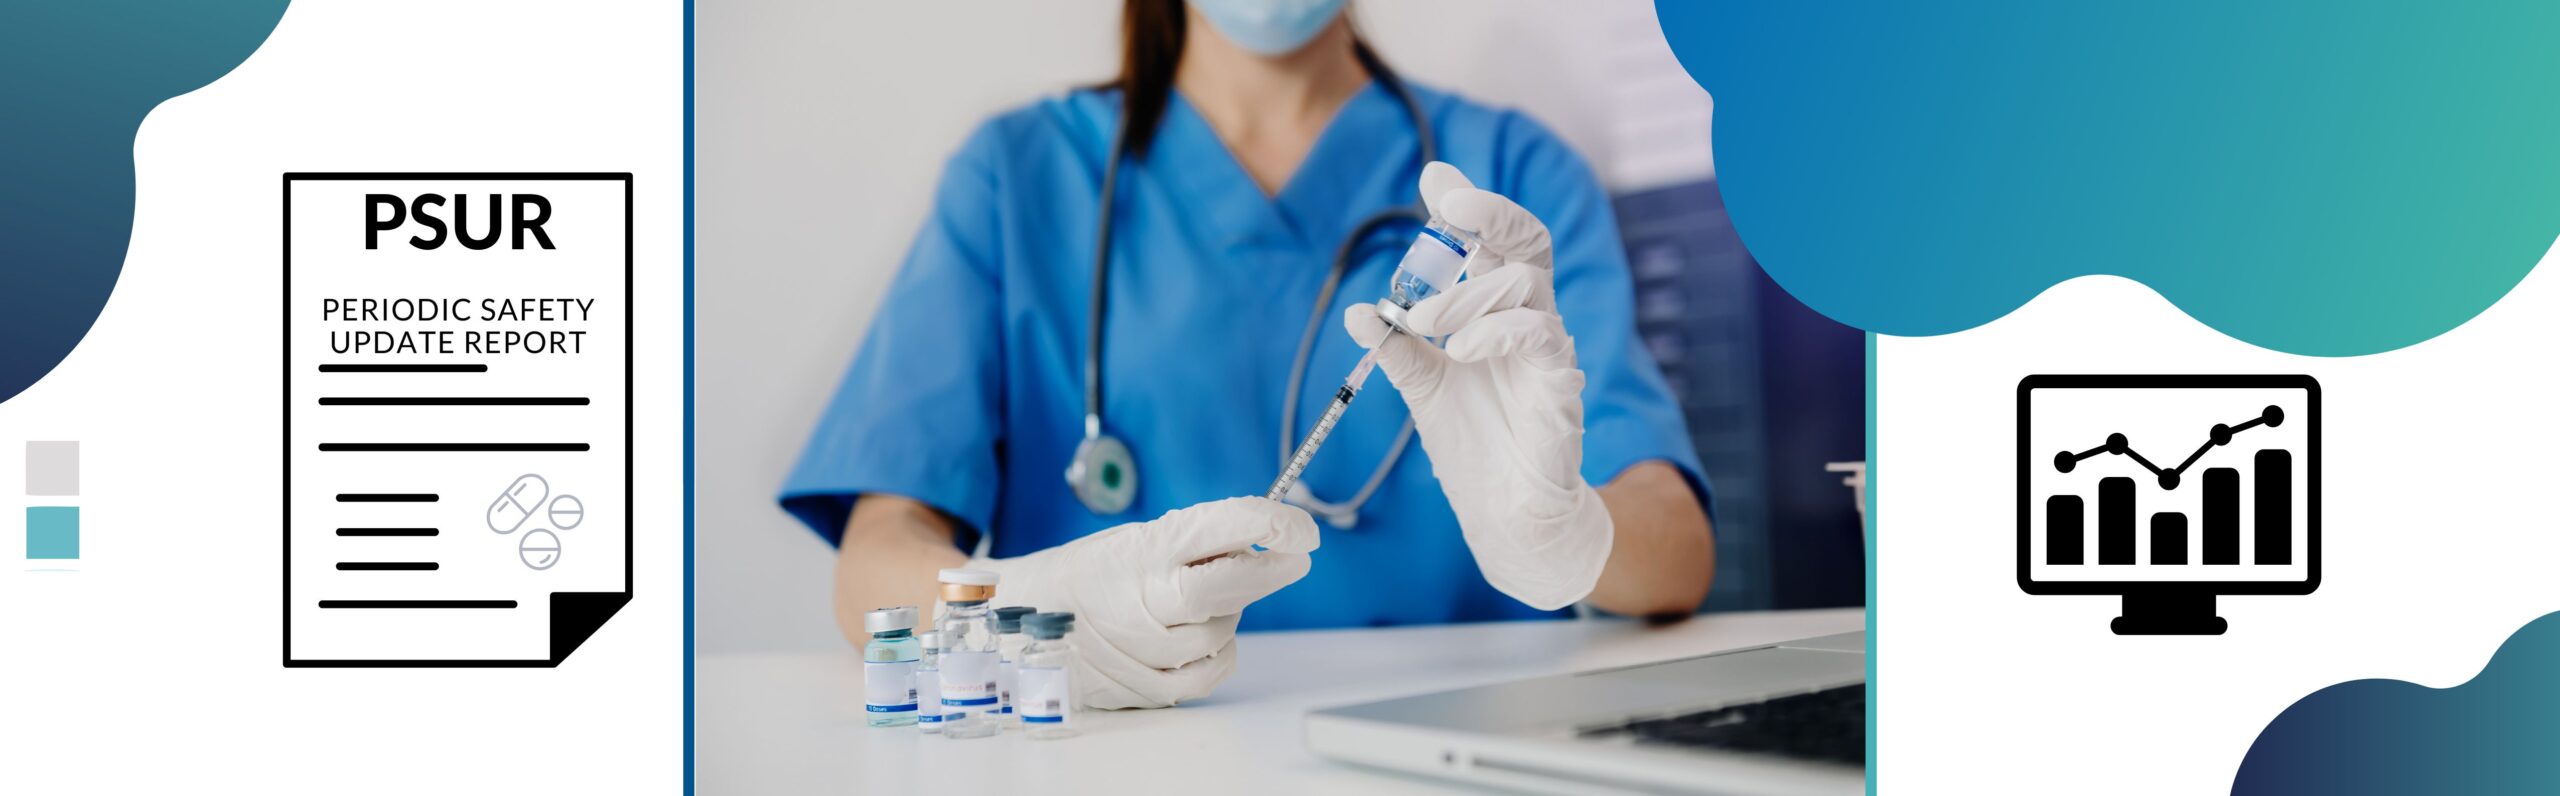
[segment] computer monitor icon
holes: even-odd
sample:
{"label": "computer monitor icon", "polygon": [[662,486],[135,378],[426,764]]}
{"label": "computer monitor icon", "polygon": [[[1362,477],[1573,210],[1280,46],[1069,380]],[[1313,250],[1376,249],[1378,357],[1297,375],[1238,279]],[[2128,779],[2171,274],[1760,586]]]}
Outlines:
{"label": "computer monitor icon", "polygon": [[2020,380],[2017,393],[2018,500],[2017,579],[2029,594],[2121,594],[2124,611],[2110,625],[2117,634],[2221,634],[2228,626],[2215,610],[2217,595],[2301,595],[2320,585],[2320,388],[2306,375],[2036,375]]}

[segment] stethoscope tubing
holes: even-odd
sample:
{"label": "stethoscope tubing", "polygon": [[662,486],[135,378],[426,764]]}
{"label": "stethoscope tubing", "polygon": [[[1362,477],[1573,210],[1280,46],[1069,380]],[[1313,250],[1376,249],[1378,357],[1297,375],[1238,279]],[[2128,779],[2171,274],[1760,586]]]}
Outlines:
{"label": "stethoscope tubing", "polygon": [[[1101,364],[1117,176],[1126,152],[1129,129],[1125,109],[1114,125],[1113,144],[1105,162],[1100,189],[1094,261],[1096,265],[1090,294],[1085,357],[1082,367],[1085,440],[1090,443],[1104,436],[1101,420]],[[1297,404],[1316,339],[1327,310],[1363,241],[1384,225],[1399,220],[1428,221],[1428,213],[1413,205],[1378,212],[1362,220],[1337,248],[1333,262],[1313,304],[1292,362],[1278,435],[1278,459],[1284,466],[1292,452]],[[1377,492],[1416,434],[1414,420],[1408,416],[1385,458],[1350,500],[1337,504],[1323,503],[1303,488],[1292,491],[1292,496],[1305,495],[1305,501],[1339,527],[1350,527],[1359,509]],[[1426,164],[1437,159],[1435,135],[1417,100],[1393,72],[1364,52],[1361,58],[1375,80],[1398,99],[1416,128],[1420,161]],[[1102,508],[1086,499],[1087,508],[1103,514]]]}

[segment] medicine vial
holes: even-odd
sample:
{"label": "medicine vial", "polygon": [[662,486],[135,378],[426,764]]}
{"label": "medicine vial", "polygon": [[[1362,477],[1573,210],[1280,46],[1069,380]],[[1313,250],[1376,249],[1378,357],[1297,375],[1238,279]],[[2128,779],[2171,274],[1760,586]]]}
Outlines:
{"label": "medicine vial", "polygon": [[939,576],[946,612],[940,628],[944,643],[940,671],[943,736],[951,738],[979,738],[996,734],[1002,729],[998,719],[1000,656],[988,601],[993,598],[998,577],[994,572],[969,569],[943,569]]}
{"label": "medicine vial", "polygon": [[937,631],[926,631],[919,634],[920,656],[913,670],[913,689],[917,696],[916,722],[922,732],[936,735],[942,731],[943,713],[941,701],[940,676],[940,659],[943,649],[943,635]]}
{"label": "medicine vial", "polygon": [[1021,629],[1020,622],[1023,617],[1036,612],[1035,608],[1024,606],[1004,606],[992,610],[999,660],[998,686],[999,692],[999,708],[996,715],[1003,729],[1016,729],[1020,724],[1014,708],[1013,697],[1020,652],[1029,642],[1029,637]]}
{"label": "medicine vial", "polygon": [[863,667],[865,707],[869,725],[875,727],[906,726],[917,722],[916,666],[921,654],[921,643],[914,637],[913,630],[918,620],[918,610],[912,606],[873,609],[865,614],[865,628],[872,638],[864,647]]}
{"label": "medicine vial", "polygon": [[1073,629],[1074,614],[1064,612],[1034,613],[1023,619],[1023,626],[1032,640],[1023,650],[1018,672],[1017,709],[1027,737],[1032,740],[1052,740],[1075,736],[1072,674],[1073,650],[1064,637]]}
{"label": "medicine vial", "polygon": [[1451,289],[1462,277],[1468,255],[1477,243],[1474,236],[1433,217],[1419,233],[1391,278],[1389,296],[1381,301],[1378,307],[1381,317],[1399,329],[1404,329],[1404,312],[1431,295]]}

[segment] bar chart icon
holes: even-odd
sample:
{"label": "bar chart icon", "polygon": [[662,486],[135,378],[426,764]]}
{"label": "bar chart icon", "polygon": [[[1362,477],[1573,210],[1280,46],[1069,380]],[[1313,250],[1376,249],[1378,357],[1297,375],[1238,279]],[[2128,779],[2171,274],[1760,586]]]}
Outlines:
{"label": "bar chart icon", "polygon": [[[2291,561],[2290,488],[2294,477],[2291,451],[2265,448],[2254,453],[2253,564],[2284,565]],[[2177,467],[2163,469],[2143,456],[2122,433],[2110,435],[2105,444],[2079,452],[2063,451],[2053,459],[2056,472],[2072,473],[2082,460],[2105,454],[2124,456],[2148,470],[2163,490],[2176,490],[2184,481],[2183,472],[2215,449],[2238,442],[2238,434],[2252,428],[2281,426],[2284,416],[2280,406],[2269,405],[2256,417],[2238,425],[2216,425],[2203,445]],[[2239,565],[2240,514],[2239,471],[2229,466],[2206,469],[2202,499],[2203,565]],[[2099,564],[2136,565],[2136,522],[2138,514],[2135,478],[2118,476],[2098,480]],[[2081,555],[2084,502],[2079,495],[2057,494],[2046,498],[2046,564],[2067,566],[2086,563]],[[2158,512],[2150,515],[2151,565],[2186,565],[2189,518],[2184,512]]]}
{"label": "bar chart icon", "polygon": [[2226,626],[2212,608],[2219,594],[2305,594],[2319,583],[2318,471],[2319,386],[2308,376],[2170,376],[2031,376],[2019,383],[2018,581],[2030,594],[2121,594],[2126,612],[2113,624],[2117,633],[2220,633]]}

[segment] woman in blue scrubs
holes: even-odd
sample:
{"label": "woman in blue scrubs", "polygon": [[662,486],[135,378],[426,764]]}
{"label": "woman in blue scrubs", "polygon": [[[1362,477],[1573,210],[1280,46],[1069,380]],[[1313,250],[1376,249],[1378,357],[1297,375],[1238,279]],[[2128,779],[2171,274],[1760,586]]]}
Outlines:
{"label": "woman in blue scrubs", "polygon": [[[1121,78],[1001,114],[979,127],[947,165],[931,210],[844,380],[781,494],[782,506],[840,548],[835,599],[840,625],[858,643],[867,608],[932,602],[938,569],[967,566],[999,572],[998,603],[1078,612],[1078,695],[1091,707],[1153,707],[1204,695],[1233,669],[1235,630],[1397,625],[1559,616],[1574,601],[1619,614],[1688,614],[1704,599],[1714,567],[1707,487],[1674,400],[1634,330],[1632,281],[1608,200],[1582,160],[1527,117],[1394,80],[1355,34],[1338,0],[1129,0]],[[1389,225],[1361,237],[1324,315],[1346,319],[1316,328],[1290,430],[1280,429],[1293,364],[1337,250],[1372,213],[1415,204],[1417,183],[1435,214],[1482,235],[1465,283],[1413,310],[1447,351],[1387,331],[1373,311],[1416,225]],[[1260,495],[1280,467],[1279,440],[1299,440],[1367,347],[1381,346],[1382,366],[1301,478],[1310,492],[1338,500],[1360,492],[1413,419],[1421,443],[1386,469],[1367,507],[1338,527]],[[1083,399],[1096,267],[1107,268],[1098,359],[1101,427],[1126,443],[1141,474],[1126,509],[1098,514],[1059,476],[1088,436]],[[1108,263],[1095,263],[1106,171],[1123,123],[1128,135],[1112,189]],[[1424,124],[1445,164],[1423,169]]]}

